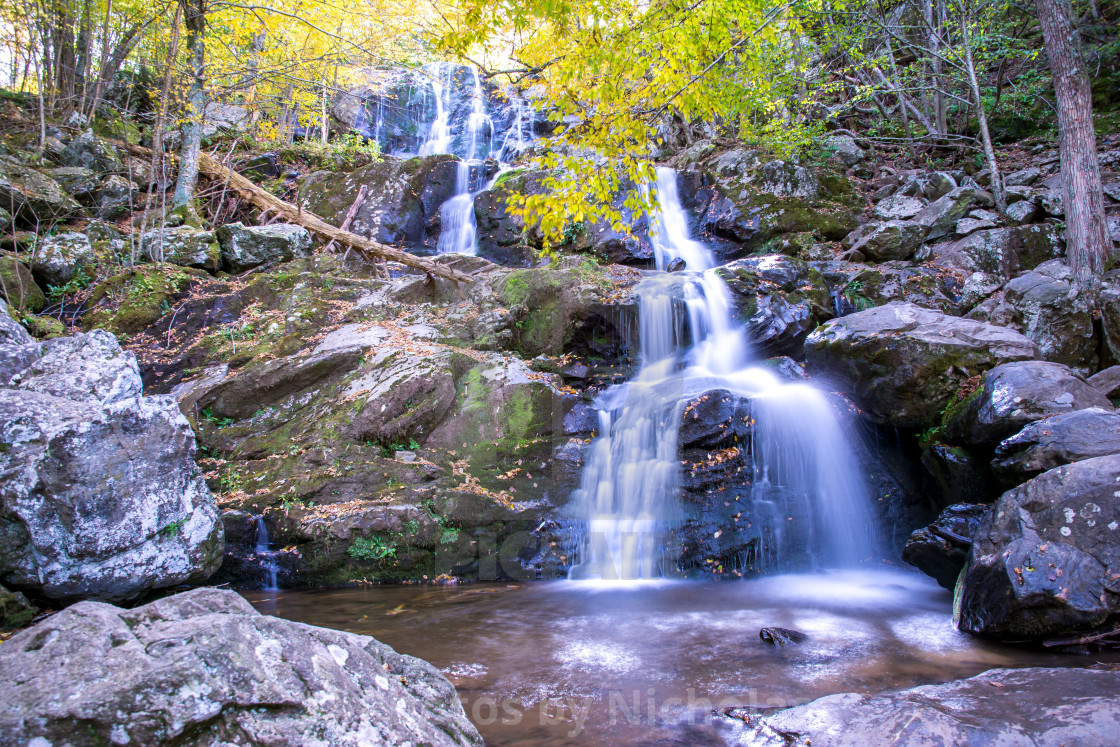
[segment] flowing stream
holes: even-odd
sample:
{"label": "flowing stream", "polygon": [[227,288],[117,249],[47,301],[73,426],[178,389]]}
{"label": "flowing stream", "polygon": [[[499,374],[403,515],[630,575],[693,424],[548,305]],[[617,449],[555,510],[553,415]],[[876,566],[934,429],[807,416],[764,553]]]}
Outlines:
{"label": "flowing stream", "polygon": [[[440,668],[456,687],[467,712],[490,746],[734,745],[738,722],[714,714],[737,705],[753,711],[794,705],[839,692],[877,693],[970,676],[994,667],[1087,666],[1096,661],[1119,661],[1120,654],[1077,657],[991,644],[956,631],[951,620],[951,594],[917,573],[857,570],[771,576],[736,582],[665,581],[620,589],[567,581],[449,586],[418,585],[329,590],[244,593],[260,612],[375,637],[403,653],[420,657]],[[777,648],[758,639],[763,626],[791,627],[809,636],[800,644]]]}
{"label": "flowing stream", "polygon": [[[744,329],[733,322],[729,289],[716,271],[714,255],[707,246],[689,237],[687,219],[678,196],[675,171],[659,167],[656,188],[658,212],[651,224],[657,270],[639,284],[640,369],[630,382],[607,390],[598,400],[601,435],[592,443],[581,484],[574,501],[578,530],[577,551],[580,562],[571,570],[572,579],[609,581],[648,580],[674,575],[678,549],[674,531],[683,519],[679,498],[678,425],[687,403],[706,392],[725,391],[751,402],[750,442],[740,448],[753,477],[747,511],[768,529],[759,538],[754,566],[776,571],[787,567],[787,541],[783,518],[794,514],[808,517],[802,544],[818,567],[852,566],[877,552],[876,533],[865,485],[848,439],[827,397],[807,384],[786,382],[754,358]],[[684,268],[678,272],[665,272],[673,266]]]}

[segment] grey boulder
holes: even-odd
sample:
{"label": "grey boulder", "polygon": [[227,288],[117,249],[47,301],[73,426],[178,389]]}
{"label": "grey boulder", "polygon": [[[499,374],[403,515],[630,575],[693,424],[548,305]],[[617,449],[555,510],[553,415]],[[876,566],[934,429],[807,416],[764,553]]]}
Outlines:
{"label": "grey boulder", "polygon": [[312,244],[311,234],[305,228],[292,224],[275,224],[264,226],[245,226],[239,222],[219,227],[217,234],[221,249],[222,266],[232,273],[239,273],[268,263],[288,261],[309,256]]}
{"label": "grey boulder", "polygon": [[977,207],[990,207],[995,203],[989,194],[983,191],[968,187],[959,187],[950,191],[929,204],[913,218],[913,222],[926,229],[925,241],[931,241],[951,235],[955,232],[957,223]]}
{"label": "grey boulder", "polygon": [[95,256],[89,239],[84,233],[68,232],[44,238],[33,268],[33,274],[37,282],[44,287],[50,286],[61,287],[74,278],[82,268],[92,266],[95,262]]}
{"label": "grey boulder", "polygon": [[152,589],[205,580],[218,566],[223,550],[223,536],[215,502],[193,459],[196,447],[193,431],[171,396],[144,397],[135,356],[122,350],[109,332],[99,331],[37,343],[0,345],[0,504],[0,582],[59,600],[97,599],[115,601],[133,599]]}
{"label": "grey boulder", "polygon": [[155,262],[167,262],[181,266],[201,269],[213,272],[219,268],[220,249],[214,233],[189,226],[158,229],[144,234],[141,240],[141,253],[149,260]]}
{"label": "grey boulder", "polygon": [[977,504],[955,504],[944,509],[934,522],[913,532],[905,545],[902,555],[903,561],[917,568],[937,581],[939,585],[948,590],[954,589],[959,576],[967,561],[971,540],[977,529],[982,518],[991,506]]}
{"label": "grey boulder", "polygon": [[370,637],[320,628],[261,615],[236,592],[199,588],[128,610],[97,602],[79,603],[20,633],[0,647],[0,670],[5,672],[5,696],[0,703],[0,733],[5,744],[104,745],[330,745],[340,747],[384,745],[482,745],[482,739],[467,718],[452,685],[430,664],[399,653]]}

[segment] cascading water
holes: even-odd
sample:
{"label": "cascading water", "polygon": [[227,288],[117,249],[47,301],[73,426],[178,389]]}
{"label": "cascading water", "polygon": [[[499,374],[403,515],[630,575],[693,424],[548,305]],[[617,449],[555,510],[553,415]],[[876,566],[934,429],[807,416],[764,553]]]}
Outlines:
{"label": "cascading water", "polygon": [[472,255],[476,253],[476,221],[474,213],[474,197],[478,179],[472,176],[485,173],[485,159],[489,154],[494,127],[487,113],[480,79],[476,70],[471,68],[473,83],[470,98],[470,112],[467,119],[462,158],[457,166],[456,194],[441,206],[441,231],[437,247],[439,253],[456,253]]}
{"label": "cascading water", "polygon": [[[810,386],[782,381],[772,371],[750,364],[752,356],[744,328],[733,323],[729,290],[714,268],[714,256],[707,246],[691,238],[678,196],[674,170],[657,169],[657,211],[651,233],[658,272],[649,274],[639,285],[640,368],[631,381],[606,391],[595,403],[600,411],[600,436],[592,443],[574,503],[582,533],[577,542],[580,561],[569,574],[572,579],[631,580],[672,576],[680,548],[677,530],[684,518],[679,498],[678,428],[685,405],[703,393],[722,390],[750,401],[752,418],[747,465],[752,479],[746,508],[764,528],[755,544],[754,567],[782,568],[786,517],[805,515],[807,544],[817,565],[849,566],[874,549],[875,535],[864,484],[844,432],[827,397]],[[684,272],[665,273],[667,267],[684,262]]]}
{"label": "cascading water", "polygon": [[274,591],[278,589],[278,566],[276,558],[277,553],[272,550],[270,538],[263,516],[257,516],[256,521],[255,554],[261,562],[265,575],[263,591]]}

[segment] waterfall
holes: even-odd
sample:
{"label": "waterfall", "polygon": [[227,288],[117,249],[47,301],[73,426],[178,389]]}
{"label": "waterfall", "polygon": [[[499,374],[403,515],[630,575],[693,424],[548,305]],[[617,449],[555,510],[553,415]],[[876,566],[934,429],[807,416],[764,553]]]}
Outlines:
{"label": "waterfall", "polygon": [[265,584],[262,590],[269,591],[278,590],[278,565],[276,559],[277,553],[271,549],[271,544],[268,531],[262,516],[257,516],[256,521],[255,554],[260,561],[265,572]]}
{"label": "waterfall", "polygon": [[430,63],[423,68],[429,75],[435,106],[435,116],[429,128],[427,137],[419,148],[418,155],[423,156],[448,153],[451,143],[451,129],[450,124],[452,80],[453,66],[443,63]]}
{"label": "waterfall", "polygon": [[[600,414],[600,435],[591,443],[580,485],[573,500],[580,531],[577,550],[580,562],[570,570],[572,579],[633,580],[672,576],[680,549],[677,529],[682,523],[678,426],[686,403],[707,391],[724,390],[751,401],[752,425],[747,466],[752,480],[746,507],[761,525],[754,567],[782,568],[787,529],[782,517],[804,514],[814,561],[820,565],[852,565],[874,548],[874,531],[866,488],[845,434],[826,395],[807,385],[785,383],[769,370],[755,365],[745,330],[733,322],[729,289],[716,272],[714,255],[706,245],[691,238],[672,169],[657,169],[657,214],[653,216],[651,234],[657,270],[638,283],[640,368],[631,381],[607,390],[595,402]],[[666,274],[666,268],[683,263],[686,271]]]}

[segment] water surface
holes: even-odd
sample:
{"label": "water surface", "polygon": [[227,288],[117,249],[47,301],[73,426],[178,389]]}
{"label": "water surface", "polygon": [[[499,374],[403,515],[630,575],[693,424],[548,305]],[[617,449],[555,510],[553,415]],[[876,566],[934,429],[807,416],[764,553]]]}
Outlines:
{"label": "water surface", "polygon": [[[307,623],[373,636],[403,653],[421,657],[439,667],[457,687],[466,710],[490,745],[548,745],[721,744],[734,739],[736,721],[713,715],[733,705],[760,710],[797,704],[844,690],[874,693],[967,677],[993,667],[1086,666],[1097,660],[994,645],[958,633],[951,623],[951,595],[920,575],[891,571],[845,571],[719,583],[687,581],[608,583],[549,582],[447,586],[392,586],[352,589],[244,593],[259,611]],[[802,645],[775,648],[758,639],[763,626],[791,627],[810,636]]]}

